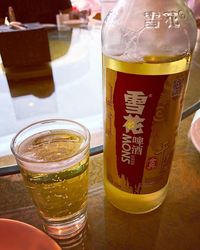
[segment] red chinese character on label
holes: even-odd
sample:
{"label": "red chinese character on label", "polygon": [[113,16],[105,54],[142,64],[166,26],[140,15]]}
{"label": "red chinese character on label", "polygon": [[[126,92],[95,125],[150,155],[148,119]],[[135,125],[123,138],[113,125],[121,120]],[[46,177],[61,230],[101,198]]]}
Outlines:
{"label": "red chinese character on label", "polygon": [[158,161],[156,157],[152,157],[148,159],[146,167],[147,170],[152,170],[156,168],[157,168]]}

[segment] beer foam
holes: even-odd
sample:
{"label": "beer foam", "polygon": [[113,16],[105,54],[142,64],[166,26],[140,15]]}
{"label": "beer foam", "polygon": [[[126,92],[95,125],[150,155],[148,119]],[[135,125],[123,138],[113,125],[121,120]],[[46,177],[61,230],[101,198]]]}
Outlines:
{"label": "beer foam", "polygon": [[83,157],[87,157],[87,150],[85,150],[77,156],[72,157],[72,158],[61,161],[55,162],[33,162],[27,161],[29,162],[20,161],[19,164],[22,168],[28,171],[35,173],[39,173],[43,174],[54,173],[58,172],[63,171],[70,168],[79,163],[85,158]]}
{"label": "beer foam", "polygon": [[20,156],[18,160],[21,167],[32,172],[48,173],[53,172],[61,171],[74,165],[78,163],[84,157],[88,150],[88,147],[85,147],[85,138],[80,134],[73,131],[63,130],[56,130],[52,131],[48,131],[36,134],[29,137],[22,142],[18,148],[18,155]]}

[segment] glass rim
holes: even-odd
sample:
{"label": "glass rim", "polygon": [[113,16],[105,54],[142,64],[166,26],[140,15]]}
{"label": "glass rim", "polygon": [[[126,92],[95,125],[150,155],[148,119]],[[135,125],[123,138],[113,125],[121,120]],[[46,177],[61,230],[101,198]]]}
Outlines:
{"label": "glass rim", "polygon": [[[74,157],[77,155],[79,155],[84,152],[88,148],[91,136],[88,128],[82,124],[76,121],[68,119],[63,119],[57,118],[59,119],[54,118],[56,119],[47,119],[34,122],[26,126],[17,132],[15,136],[12,139],[10,144],[10,148],[13,154],[17,159],[31,163],[38,163],[43,164],[52,163],[61,162],[72,159]],[[28,131],[30,128],[35,126],[35,125],[51,123],[53,122],[67,122],[78,126],[83,129],[84,132],[86,136],[85,137],[86,140],[85,141],[83,146],[74,154],[69,157],[56,161],[41,161],[33,160],[29,158],[21,156],[20,154],[15,151],[15,144],[18,137],[24,132]],[[22,143],[24,141],[23,139]]]}

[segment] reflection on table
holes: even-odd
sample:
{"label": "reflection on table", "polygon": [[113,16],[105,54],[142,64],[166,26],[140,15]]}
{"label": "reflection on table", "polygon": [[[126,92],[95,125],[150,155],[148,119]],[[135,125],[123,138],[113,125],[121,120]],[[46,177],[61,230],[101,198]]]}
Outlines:
{"label": "reflection on table", "polygon": [[[50,64],[43,64],[29,68],[11,69],[6,69],[6,76],[11,96],[13,107],[15,114],[17,120],[36,117],[39,115],[55,113],[57,109],[55,97],[54,92],[55,88],[53,78],[51,66]],[[51,96],[51,101],[47,98]]]}
{"label": "reflection on table", "polygon": [[95,135],[92,140],[92,144],[100,144],[96,139],[102,131],[102,91],[101,68],[101,52],[100,29],[99,25],[86,28],[74,27],[60,32],[56,28],[47,30],[48,43],[51,61],[33,65],[12,67],[4,67],[1,63],[0,72],[0,104],[2,108],[0,110],[0,116],[6,118],[0,120],[0,165],[4,165],[4,160],[5,156],[10,154],[9,143],[14,134],[22,128],[31,123],[40,120],[52,118],[61,118],[77,120],[85,125],[90,129],[91,133]]}

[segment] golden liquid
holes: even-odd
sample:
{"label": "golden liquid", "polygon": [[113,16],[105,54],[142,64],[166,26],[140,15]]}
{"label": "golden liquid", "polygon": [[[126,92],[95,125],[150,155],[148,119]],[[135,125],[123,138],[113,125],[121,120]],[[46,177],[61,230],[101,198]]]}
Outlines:
{"label": "golden liquid", "polygon": [[[43,218],[50,220],[58,220],[63,219],[80,211],[86,204],[88,185],[88,153],[81,159],[77,161],[71,166],[67,165],[67,158],[77,153],[85,139],[81,136],[70,131],[61,130],[51,131],[48,133],[40,133],[25,140],[20,146],[19,150],[20,154],[25,155],[31,159],[39,161],[36,167],[45,163],[49,162],[47,170],[40,168],[39,172],[27,170],[29,166],[25,163],[21,161],[21,171],[27,187],[31,194],[32,198]],[[51,169],[51,165],[56,166],[56,161],[62,161],[62,171],[57,170],[53,171]],[[32,165],[30,170],[34,170],[34,165]]]}
{"label": "golden liquid", "polygon": [[[155,209],[160,205],[161,205],[165,198],[167,193],[167,184],[159,190],[155,192],[147,194],[135,194],[123,191],[118,188],[111,183],[107,177],[107,169],[111,168],[114,169],[111,162],[108,163],[106,159],[111,159],[111,155],[116,153],[112,153],[115,148],[109,148],[106,141],[109,136],[105,136],[105,145],[106,153],[104,150],[104,161],[105,171],[104,182],[106,195],[108,200],[116,207],[121,210],[129,213],[133,213],[137,214],[141,213],[145,213]],[[179,57],[170,58],[162,57],[145,57],[146,62],[142,63],[134,63],[122,62],[106,57],[104,59],[104,69],[109,68],[115,71],[119,71],[131,74],[148,75],[167,75],[174,74],[182,72],[187,71],[189,67],[191,56],[181,58]],[[104,74],[105,84],[106,86],[106,79],[113,79],[105,69]]]}

